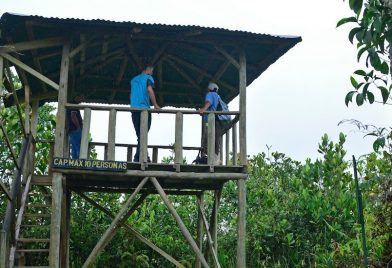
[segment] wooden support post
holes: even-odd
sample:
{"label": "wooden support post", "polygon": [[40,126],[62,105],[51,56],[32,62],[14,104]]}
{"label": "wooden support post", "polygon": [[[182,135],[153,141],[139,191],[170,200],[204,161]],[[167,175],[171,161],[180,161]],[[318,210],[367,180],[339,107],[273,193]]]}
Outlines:
{"label": "wooden support post", "polygon": [[104,146],[104,159],[106,162],[107,158],[108,146],[106,143]]}
{"label": "wooden support post", "polygon": [[176,171],[179,172],[179,165],[181,165],[183,161],[183,115],[181,112],[177,112],[176,114],[175,133],[175,159]]}
{"label": "wooden support post", "polygon": [[[175,265],[180,268],[185,268],[182,264],[177,261],[171,256],[167,253],[155,245],[150,241],[143,236],[138,232],[131,227],[130,225],[123,221],[122,225],[133,235],[148,246],[157,252],[162,256]],[[111,218],[114,219],[115,215],[107,209],[100,205],[92,199],[82,193],[78,192],[76,193],[79,195],[95,207],[102,211]]]}
{"label": "wooden support post", "polygon": [[[198,218],[197,229],[197,241],[200,251],[202,251],[203,245],[203,221],[201,211],[204,207],[204,195],[203,193],[197,196]],[[195,268],[201,268],[201,262],[199,258],[197,256],[195,264]]]}
{"label": "wooden support post", "polygon": [[[237,183],[238,187],[238,209],[237,250],[237,268],[246,268],[246,188],[244,179],[240,179]],[[247,167],[247,159],[246,136],[246,57],[244,51],[241,51],[239,59],[240,68],[239,69],[239,78],[240,100],[240,119],[239,123],[240,135],[240,157],[241,165]]]}
{"label": "wooden support post", "polygon": [[139,162],[143,163],[142,164],[142,169],[144,169],[145,162],[146,164],[147,162],[147,158],[148,154],[147,150],[148,142],[148,112],[147,110],[143,110],[141,113],[140,128],[140,143]]}
{"label": "wooden support post", "polygon": [[26,133],[30,133],[31,132],[30,125],[30,100],[31,90],[29,86],[27,85],[25,85],[25,127]]}
{"label": "wooden support post", "polygon": [[85,108],[84,111],[83,126],[82,131],[81,144],[80,149],[80,153],[79,158],[82,159],[88,159],[89,136],[91,121],[91,109],[89,108]]}
{"label": "wooden support post", "polygon": [[155,177],[151,177],[150,179],[161,197],[161,198],[178,224],[181,231],[195,253],[200,260],[204,268],[205,267],[209,267],[209,266],[203,255],[201,251],[198,247],[192,236],[188,230],[180,217],[174,207],[171,203],[163,189]]}
{"label": "wooden support post", "polygon": [[215,115],[214,113],[210,113],[209,115],[208,113],[208,132],[207,130],[208,135],[207,140],[208,160],[208,164],[212,166],[215,162]]}
{"label": "wooden support post", "polygon": [[34,139],[38,138],[37,137],[37,128],[39,113],[39,102],[38,100],[34,100],[32,103],[32,107],[31,124],[31,132],[33,136]]}
{"label": "wooden support post", "polygon": [[71,193],[67,188],[67,186],[65,181],[63,178],[63,192],[62,211],[62,215],[63,215],[61,223],[61,249],[60,253],[61,261],[61,267],[68,268],[69,266],[69,250],[70,228],[70,213],[71,197]]}
{"label": "wooden support post", "polygon": [[232,128],[232,142],[233,158],[233,165],[237,165],[238,160],[237,149],[237,124],[234,124]]}
{"label": "wooden support post", "polygon": [[156,147],[153,148],[152,162],[154,163],[158,163],[158,148]]}
{"label": "wooden support post", "polygon": [[132,162],[133,158],[132,159],[133,155],[133,148],[132,146],[128,146],[127,149],[127,162]]}
{"label": "wooden support post", "polygon": [[8,268],[9,266],[8,256],[9,250],[9,241],[8,237],[9,237],[7,232],[3,230],[0,230],[0,267]]}
{"label": "wooden support post", "polygon": [[52,142],[50,142],[49,147],[50,145],[49,149],[48,164],[48,175],[52,175],[53,160],[54,152],[54,143]]}
{"label": "wooden support post", "polygon": [[[137,201],[131,209],[130,206],[133,200],[148,180],[147,177],[142,180],[134,191],[128,199],[124,204],[121,209],[118,213],[109,227],[102,236],[85,262],[82,267],[84,268],[91,267],[93,263],[115,234],[120,224],[126,220],[130,215],[137,207],[136,204],[142,203]],[[138,200],[144,200],[145,196],[143,196]]]}
{"label": "wooden support post", "polygon": [[110,161],[114,161],[115,159],[115,146],[116,126],[116,111],[115,109],[111,109],[109,115],[109,119],[108,138],[108,154],[107,159]]}
{"label": "wooden support post", "polygon": [[226,166],[229,166],[230,164],[230,131],[229,129],[226,133],[225,138],[225,162]]}
{"label": "wooden support post", "polygon": [[[51,219],[50,238],[49,261],[50,268],[60,268],[60,240],[62,212],[62,203],[63,189],[62,185],[63,175],[60,173],[53,173],[52,184],[52,210]],[[61,66],[60,75],[60,79],[58,100],[57,122],[55,135],[54,156],[57,157],[64,157],[64,146],[66,137],[65,128],[65,105],[67,102],[68,85],[69,57],[70,44],[68,43],[63,46]]]}
{"label": "wooden support post", "polygon": [[220,200],[220,199],[222,191],[221,189],[219,190],[215,190],[214,196],[214,200],[212,218],[211,234],[214,244],[214,248],[217,255],[218,253],[218,219]]}

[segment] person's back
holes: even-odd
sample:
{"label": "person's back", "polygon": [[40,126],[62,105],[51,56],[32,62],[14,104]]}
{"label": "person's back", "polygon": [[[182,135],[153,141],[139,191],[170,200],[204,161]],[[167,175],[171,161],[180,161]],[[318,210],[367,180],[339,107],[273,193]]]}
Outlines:
{"label": "person's back", "polygon": [[153,88],[154,82],[154,80],[152,76],[148,74],[142,73],[133,78],[131,81],[131,107],[136,108],[150,108],[151,104],[150,103],[150,99],[147,88],[150,84]]}

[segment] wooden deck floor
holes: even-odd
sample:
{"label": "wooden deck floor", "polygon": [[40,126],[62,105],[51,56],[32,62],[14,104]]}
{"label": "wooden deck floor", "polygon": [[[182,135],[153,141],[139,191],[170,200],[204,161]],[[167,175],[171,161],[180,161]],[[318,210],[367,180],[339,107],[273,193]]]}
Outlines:
{"label": "wooden deck floor", "polygon": [[[125,192],[128,192],[136,187],[144,177],[156,177],[165,190],[180,192],[186,194],[190,191],[205,190],[213,190],[221,188],[224,183],[230,180],[235,180],[248,177],[242,166],[217,166],[211,167],[208,165],[180,165],[179,167],[172,164],[153,164],[149,163],[145,168],[145,170],[141,170],[141,164],[135,163],[128,163],[126,172],[121,172],[95,171],[89,170],[67,169],[53,169],[53,171],[63,173],[66,177],[67,184],[72,190],[79,191]],[[51,176],[34,176],[32,183],[42,185],[51,185]],[[144,187],[144,191],[155,192],[154,188],[151,183],[147,183]]]}

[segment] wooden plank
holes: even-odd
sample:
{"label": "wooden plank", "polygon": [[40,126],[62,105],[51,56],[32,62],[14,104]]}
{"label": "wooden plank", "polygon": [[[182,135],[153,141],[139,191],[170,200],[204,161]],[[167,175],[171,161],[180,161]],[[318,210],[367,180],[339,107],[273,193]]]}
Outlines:
{"label": "wooden plank", "polygon": [[80,159],[88,159],[89,136],[90,132],[91,118],[91,109],[87,108],[84,110],[83,126],[82,131],[81,145],[80,150]]}
{"label": "wooden plank", "polygon": [[151,181],[154,185],[166,206],[167,207],[179,226],[180,229],[186,239],[190,245],[192,249],[200,260],[204,268],[205,267],[209,267],[209,266],[203,255],[201,251],[198,247],[192,236],[186,227],[181,218],[176,211],[174,207],[171,203],[163,189],[159,183],[156,178],[152,177],[150,179]]}
{"label": "wooden plank", "polygon": [[247,147],[246,134],[246,57],[244,52],[242,51],[240,54],[240,64],[239,77],[240,99],[239,111],[240,109],[239,131],[240,155],[241,165],[247,166],[247,150],[246,145]]}
{"label": "wooden plank", "polygon": [[140,143],[139,162],[143,163],[147,163],[147,158],[148,154],[147,150],[148,138],[148,112],[149,111],[145,110],[141,112],[140,125]]}
{"label": "wooden plank", "polygon": [[226,133],[225,138],[225,164],[228,166],[230,163],[230,140],[231,142],[230,137],[230,131],[229,129]]}
{"label": "wooden plank", "polygon": [[232,128],[232,145],[233,155],[232,153],[233,161],[233,165],[237,165],[237,157],[238,159],[237,152],[237,124],[234,124]]}
{"label": "wooden plank", "polygon": [[37,40],[29,41],[14,43],[10,45],[0,46],[0,52],[6,53],[9,52],[19,52],[29,50],[59,46],[63,45],[65,41],[63,37],[51,37],[53,38],[48,38]]}
{"label": "wooden plank", "polygon": [[110,241],[115,234],[120,224],[127,219],[130,215],[136,208],[136,203],[131,209],[130,206],[133,200],[148,180],[147,177],[142,180],[134,191],[124,204],[108,228],[97,243],[96,245],[83,265],[82,268],[92,267],[93,263],[98,257],[101,252],[106,246]]}
{"label": "wooden plank", "polygon": [[181,112],[177,112],[176,114],[175,129],[175,146],[174,144],[175,150],[175,164],[182,164],[183,160],[183,115]]}
{"label": "wooden plank", "polygon": [[9,61],[13,63],[17,66],[34,76],[43,82],[47,84],[53,88],[57,90],[59,90],[59,85],[40,73],[35,70],[17,59],[5,53],[0,53],[0,55],[7,59]]}
{"label": "wooden plank", "polygon": [[[198,246],[201,252],[203,249],[203,221],[201,213],[201,209],[204,208],[204,195],[203,193],[199,195],[198,194],[197,199],[198,214],[197,231],[197,240]],[[199,258],[197,257],[196,256],[195,267],[196,268],[201,268],[201,262]]]}
{"label": "wooden plank", "polygon": [[[242,268],[246,267],[246,194],[245,181],[246,180],[242,179],[237,182],[238,188],[238,218],[237,241],[237,267]],[[240,103],[240,119],[239,123],[240,155],[240,159],[241,165],[247,166],[247,159],[246,136],[246,57],[244,51],[241,51],[239,61],[240,65],[239,72]]]}
{"label": "wooden plank", "polygon": [[199,208],[204,226],[206,231],[207,236],[207,240],[210,250],[211,250],[214,264],[214,267],[220,268],[221,267],[218,259],[217,254],[215,250],[214,243],[213,239],[209,231],[209,228],[208,223],[206,218],[205,213],[203,209],[199,203]]}
{"label": "wooden plank", "polygon": [[63,177],[61,173],[53,173],[52,182],[52,190],[53,188],[52,197],[51,219],[50,232],[50,236],[49,261],[50,267],[56,268],[60,268],[60,248],[61,218],[62,196],[63,192],[62,185],[62,179]]}
{"label": "wooden plank", "polygon": [[208,164],[212,166],[213,165],[215,164],[215,115],[212,113],[208,115],[208,123],[207,138]]}
{"label": "wooden plank", "polygon": [[71,198],[71,194],[69,190],[67,190],[67,187],[65,178],[63,178],[63,193],[62,210],[61,233],[61,245],[60,249],[61,267],[68,268],[69,266],[69,255],[70,223],[70,212]]}
{"label": "wooden plank", "polygon": [[[130,225],[125,222],[122,222],[122,225],[133,235],[148,246],[157,252],[162,256],[175,265],[177,266],[175,267],[185,268],[182,264],[177,261],[171,256],[167,253],[155,245],[130,226]],[[114,219],[115,215],[107,209],[102,206],[84,194],[80,192],[75,192],[95,207],[103,212],[111,218]]]}
{"label": "wooden plank", "polygon": [[26,133],[31,133],[30,122],[30,99],[31,91],[30,86],[26,85],[25,86],[25,122],[25,127]]}
{"label": "wooden plank", "polygon": [[238,69],[240,69],[240,63],[238,61],[222,48],[218,46],[215,46],[215,49],[219,52],[228,60]]}
{"label": "wooden plank", "polygon": [[152,162],[154,163],[158,163],[158,148],[156,147],[153,148]]}
{"label": "wooden plank", "polygon": [[109,118],[108,137],[108,148],[107,155],[108,153],[107,159],[110,161],[114,161],[115,159],[115,146],[116,126],[116,111],[115,109],[111,109],[109,114]]}

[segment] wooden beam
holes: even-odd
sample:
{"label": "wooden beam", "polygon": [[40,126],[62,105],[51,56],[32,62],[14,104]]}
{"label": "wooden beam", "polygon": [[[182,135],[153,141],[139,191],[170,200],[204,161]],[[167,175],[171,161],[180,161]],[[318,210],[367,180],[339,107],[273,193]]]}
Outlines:
{"label": "wooden beam", "polygon": [[[197,232],[197,241],[200,251],[202,251],[203,245],[203,221],[201,213],[201,208],[204,208],[204,194],[202,193],[199,195],[197,195],[197,201],[198,213]],[[195,267],[196,268],[201,268],[201,262],[199,258],[197,257],[196,256]]]}
{"label": "wooden beam", "polygon": [[[176,114],[175,129],[175,145],[174,143],[175,151],[175,161],[174,161],[176,165],[182,164],[183,160],[183,148],[182,150],[183,144],[183,115],[181,112],[177,112]],[[178,170],[177,170],[178,172],[180,171]]]}
{"label": "wooden beam", "polygon": [[6,142],[7,146],[10,151],[11,156],[14,162],[16,168],[19,169],[21,168],[18,163],[17,157],[12,145],[9,139],[6,129],[3,124],[3,122],[0,118],[0,127],[3,133],[4,138]]}
{"label": "wooden beam", "polygon": [[115,85],[116,83],[117,87],[120,83],[123,77],[125,72],[128,65],[128,57],[124,57],[120,67],[120,69],[117,76],[116,81]]}
{"label": "wooden beam", "polygon": [[[147,110],[143,110],[141,113],[140,118],[140,143],[139,162],[140,162],[144,164],[147,163],[148,151],[147,153],[148,137],[148,112]],[[144,166],[142,166],[142,169],[144,169]]]}
{"label": "wooden beam", "polygon": [[107,60],[106,59],[109,43],[108,36],[106,33],[104,36],[104,40],[102,44],[101,55],[102,62],[103,61]]}
{"label": "wooden beam", "polygon": [[[131,234],[151,248],[157,252],[166,259],[175,265],[177,266],[175,267],[185,268],[184,266],[167,253],[155,245],[149,240],[143,236],[129,225],[125,222],[122,222],[122,224]],[[107,209],[102,206],[89,197],[84,194],[80,192],[75,192],[88,202],[95,207],[106,214],[107,215],[112,219],[114,219],[115,215]]]}
{"label": "wooden beam", "polygon": [[89,155],[88,156],[89,139],[91,120],[91,109],[87,108],[85,108],[84,111],[83,126],[82,131],[81,144],[80,149],[80,153],[79,155],[80,159],[88,159]]}
{"label": "wooden beam", "polygon": [[[130,208],[130,206],[133,200],[148,180],[147,177],[142,180],[134,191],[124,204],[108,228],[102,236],[86,260],[82,267],[84,268],[91,267],[102,251],[110,241],[115,234],[120,224],[126,220],[130,215],[137,207],[136,204],[142,202],[136,202],[134,206]],[[144,200],[145,196],[141,196],[139,200]]]}
{"label": "wooden beam", "polygon": [[163,54],[167,48],[169,44],[170,43],[164,43],[154,55],[151,61],[152,64],[155,65]]}
{"label": "wooden beam", "polygon": [[116,111],[115,109],[111,109],[109,114],[109,118],[108,137],[108,145],[107,156],[107,160],[111,161],[115,161],[115,146],[116,126]]}
{"label": "wooden beam", "polygon": [[233,161],[233,165],[237,165],[237,134],[237,124],[234,124],[232,128],[232,153]]}
{"label": "wooden beam", "polygon": [[26,133],[31,133],[30,116],[30,102],[31,90],[29,86],[27,84],[25,87],[25,127]]}
{"label": "wooden beam", "polygon": [[39,101],[35,100],[33,101],[32,102],[32,107],[31,124],[31,132],[35,141],[37,138],[37,128],[39,113]]}
{"label": "wooden beam", "polygon": [[220,77],[224,74],[228,67],[230,66],[231,62],[227,60],[218,70],[213,76],[211,80],[214,81],[219,81]]}
{"label": "wooden beam", "polygon": [[156,148],[153,148],[152,162],[154,163],[158,163],[158,148],[154,147]]}
{"label": "wooden beam", "polygon": [[67,268],[71,267],[69,265],[69,260],[70,256],[69,254],[70,232],[70,225],[71,223],[70,219],[71,199],[71,193],[67,188],[66,182],[64,177],[63,182],[63,193],[62,210],[61,233],[61,248],[60,253],[61,263],[61,267]]}
{"label": "wooden beam", "polygon": [[71,51],[70,52],[69,57],[72,58],[80,52],[85,50],[86,48],[93,39],[94,41],[94,37],[92,37],[87,40],[87,41],[85,40],[78,45],[80,46],[78,46]]}
{"label": "wooden beam", "polygon": [[55,37],[51,38],[48,38],[30,41],[29,41],[14,43],[10,45],[0,46],[0,52],[6,53],[11,52],[19,52],[29,50],[59,46],[63,45],[65,41],[64,37]]}
{"label": "wooden beam", "polygon": [[160,184],[159,183],[156,178],[152,177],[150,179],[151,181],[154,185],[166,206],[170,212],[173,216],[179,226],[180,229],[186,239],[190,245],[192,249],[200,260],[203,266],[204,267],[208,268],[209,266],[202,253],[198,247],[192,236],[186,227],[181,218],[178,214],[174,207],[171,203]]}
{"label": "wooden beam", "polygon": [[219,52],[228,60],[238,69],[240,69],[240,63],[235,59],[227,52],[222,48],[218,46],[215,46],[215,49]]}
{"label": "wooden beam", "polygon": [[198,85],[190,76],[179,67],[171,60],[167,58],[165,58],[165,61],[169,63],[173,69],[174,69],[185,79],[196,89],[198,89],[201,93],[203,90],[203,88]]}
{"label": "wooden beam", "polygon": [[9,234],[4,230],[0,230],[0,267],[8,268],[7,267],[9,263],[8,261],[9,245]]}
{"label": "wooden beam", "polygon": [[59,90],[59,85],[54,82],[48,78],[27,65],[23,63],[17,59],[5,53],[1,53],[0,51],[0,55],[17,66],[29,73],[37,78],[47,84],[53,88],[57,90]]}
{"label": "wooden beam", "polygon": [[[244,179],[240,179],[237,183],[238,189],[238,218],[237,241],[237,268],[242,268],[246,267],[246,188]],[[239,73],[240,103],[240,119],[239,123],[240,135],[240,155],[241,165],[247,167],[247,160],[246,137],[246,59],[245,52],[241,51],[239,60],[240,64]]]}
{"label": "wooden beam", "polygon": [[207,240],[210,250],[211,250],[214,264],[214,267],[221,268],[214,245],[213,237],[211,235],[209,231],[209,228],[207,220],[205,215],[204,210],[199,203],[199,208],[204,226],[206,231],[207,236]]}
{"label": "wooden beam", "polygon": [[5,194],[9,201],[12,201],[12,197],[7,187],[3,182],[4,181],[0,180],[0,185],[1,189]]}
{"label": "wooden beam", "polygon": [[208,114],[208,122],[207,139],[208,163],[211,167],[212,166],[215,164],[215,141],[215,116],[213,113],[209,113],[211,114]]}
{"label": "wooden beam", "polygon": [[134,48],[132,39],[128,36],[126,39],[127,47],[128,47],[128,51],[130,54],[135,63],[139,69],[141,71],[143,67],[142,64],[142,63]]}
{"label": "wooden beam", "polygon": [[230,137],[230,129],[226,132],[225,139],[225,163],[227,166],[230,165],[230,140],[231,142]]}
{"label": "wooden beam", "polygon": [[[83,75],[85,71],[85,64],[86,56],[86,52],[85,48],[83,48],[80,54],[80,75]],[[86,38],[85,34],[81,34],[80,37],[80,43],[84,43],[86,42]],[[75,69],[76,71],[76,68]]]}

